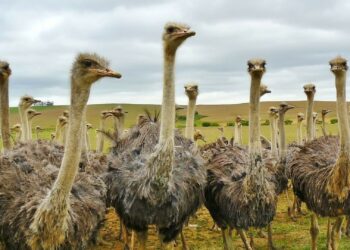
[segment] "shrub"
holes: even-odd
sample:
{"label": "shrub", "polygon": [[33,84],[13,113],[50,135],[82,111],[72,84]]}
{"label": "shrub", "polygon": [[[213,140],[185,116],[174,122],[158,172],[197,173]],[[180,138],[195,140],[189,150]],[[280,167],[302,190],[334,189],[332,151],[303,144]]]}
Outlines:
{"label": "shrub", "polygon": [[338,119],[336,118],[334,118],[330,120],[331,125],[332,124],[334,124],[338,123]]}
{"label": "shrub", "polygon": [[219,126],[219,124],[215,122],[202,122],[202,126],[205,127],[214,127]]}
{"label": "shrub", "polygon": [[249,121],[247,120],[242,120],[241,122],[242,126],[249,126]]}
{"label": "shrub", "polygon": [[225,125],[230,126],[235,126],[235,122],[227,122],[227,124]]}
{"label": "shrub", "polygon": [[270,121],[267,119],[262,123],[261,124],[262,126],[266,126],[270,125]]}
{"label": "shrub", "polygon": [[178,115],[177,118],[179,121],[186,121],[186,116],[184,115]]}
{"label": "shrub", "polygon": [[293,121],[288,119],[284,121],[285,125],[290,125],[294,122]]}

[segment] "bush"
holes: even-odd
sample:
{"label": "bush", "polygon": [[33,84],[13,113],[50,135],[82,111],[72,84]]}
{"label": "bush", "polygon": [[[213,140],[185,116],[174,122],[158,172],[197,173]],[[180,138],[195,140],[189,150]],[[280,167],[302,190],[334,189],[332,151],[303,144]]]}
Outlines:
{"label": "bush", "polygon": [[184,115],[178,115],[177,118],[179,121],[186,121],[186,116]]}
{"label": "bush", "polygon": [[214,127],[219,126],[219,124],[215,122],[202,122],[202,126],[205,127]]}
{"label": "bush", "polygon": [[249,126],[249,121],[247,120],[242,120],[241,122],[242,126]]}
{"label": "bush", "polygon": [[290,125],[294,122],[293,121],[288,119],[284,121],[285,125]]}
{"label": "bush", "polygon": [[262,126],[266,126],[270,125],[270,121],[267,119],[262,123],[261,124]]}
{"label": "bush", "polygon": [[334,124],[338,123],[338,119],[336,118],[334,118],[330,120],[331,125],[332,124]]}
{"label": "bush", "polygon": [[227,122],[226,126],[230,126],[231,127],[235,126],[235,122]]}

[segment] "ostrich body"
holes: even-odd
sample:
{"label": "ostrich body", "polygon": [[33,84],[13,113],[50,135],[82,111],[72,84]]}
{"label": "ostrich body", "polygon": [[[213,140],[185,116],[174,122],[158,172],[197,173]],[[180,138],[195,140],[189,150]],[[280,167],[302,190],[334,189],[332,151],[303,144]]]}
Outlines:
{"label": "ostrich body", "polygon": [[28,123],[29,135],[28,133],[29,139],[30,140],[32,140],[32,119],[37,116],[43,114],[40,112],[38,112],[33,109],[28,109],[27,111]]}
{"label": "ostrich body", "polygon": [[229,239],[228,228],[245,229],[252,227],[263,228],[270,224],[276,212],[277,193],[284,188],[279,186],[278,174],[276,172],[276,159],[273,160],[267,159],[262,160],[261,149],[259,125],[260,82],[265,69],[265,61],[258,59],[248,60],[248,71],[251,76],[250,105],[250,129],[249,150],[236,145],[227,145],[223,148],[216,145],[207,145],[202,149],[204,158],[209,162],[207,172],[207,185],[205,189],[205,204],[214,220],[223,232],[224,242],[226,249],[232,249],[233,247]]}
{"label": "ostrich body", "polygon": [[196,84],[188,84],[186,85],[185,86],[185,92],[188,98],[187,115],[186,122],[185,137],[191,140],[194,140],[194,126],[195,114],[196,102],[198,94],[198,85]]}
{"label": "ostrich body", "polygon": [[[0,220],[0,240],[7,249],[84,249],[96,239],[97,231],[101,225],[106,209],[106,191],[105,186],[101,179],[86,172],[78,173],[79,164],[82,148],[81,135],[84,119],[83,119],[92,83],[105,76],[119,78],[120,74],[110,70],[106,60],[94,54],[79,54],[73,65],[71,80],[71,113],[68,131],[68,135],[62,162],[55,166],[43,161],[34,161],[26,158],[22,164],[34,167],[32,172],[19,171],[13,166],[19,162],[11,160],[18,155],[15,148],[7,157],[1,157],[0,178],[0,212],[2,216]],[[25,154],[32,153],[27,150]],[[33,152],[33,156],[38,155]],[[18,150],[23,149],[19,146]]]}
{"label": "ostrich body", "polygon": [[[148,225],[157,225],[161,243],[167,243],[175,239],[182,229],[183,225],[196,211],[202,203],[202,194],[205,181],[205,171],[197,152],[193,152],[193,143],[175,133],[175,100],[174,67],[176,50],[185,39],[196,34],[189,30],[188,26],[172,23],[165,25],[163,37],[164,53],[164,71],[163,94],[160,129],[157,124],[141,119],[142,124],[135,128],[130,129],[129,135],[133,134],[135,130],[139,130],[138,135],[138,139],[143,141],[139,148],[133,148],[132,141],[116,162],[120,162],[115,169],[109,172],[106,177],[106,181],[109,191],[110,201],[122,219],[126,226],[136,232],[141,249],[145,249]],[[142,128],[147,129],[148,133],[140,132]],[[181,142],[183,146],[177,147]],[[148,147],[147,142],[152,143]]]}
{"label": "ostrich body", "polygon": [[12,149],[11,148],[10,134],[9,115],[9,78],[11,74],[11,70],[9,65],[8,63],[4,61],[0,61],[0,104],[1,132],[1,136],[3,145],[3,149],[4,151]]}
{"label": "ostrich body", "polygon": [[30,135],[31,133],[31,131],[29,131],[30,127],[29,128],[28,110],[32,105],[38,102],[40,102],[40,100],[37,100],[30,96],[26,95],[22,97],[21,98],[19,104],[19,112],[22,129],[21,140],[22,143],[31,139]]}
{"label": "ostrich body", "polygon": [[[350,135],[345,93],[347,64],[345,59],[338,57],[330,61],[331,70],[335,76],[335,83],[337,95],[337,114],[339,122],[339,141],[336,137],[330,136],[321,137],[308,142],[300,149],[291,165],[291,173],[294,192],[302,201],[306,203],[307,207],[316,214],[321,216],[336,217],[346,214],[349,215],[349,195],[348,195],[350,184],[350,167],[349,145]],[[312,249],[317,249],[317,242],[318,228],[316,215],[313,215],[311,220],[312,224],[311,230],[312,242]],[[332,248],[337,249],[338,243],[339,231],[333,229],[332,236]]]}

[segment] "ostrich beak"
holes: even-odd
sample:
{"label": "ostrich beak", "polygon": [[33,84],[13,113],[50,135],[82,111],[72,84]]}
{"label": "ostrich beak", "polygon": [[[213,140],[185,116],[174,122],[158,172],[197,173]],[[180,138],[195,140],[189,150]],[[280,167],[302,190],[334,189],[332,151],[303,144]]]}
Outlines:
{"label": "ostrich beak", "polygon": [[176,34],[177,39],[178,38],[187,38],[193,36],[197,35],[196,34],[196,32],[189,30],[186,30],[178,32]]}
{"label": "ostrich beak", "polygon": [[43,114],[40,112],[37,112],[33,115],[36,116]]}
{"label": "ostrich beak", "polygon": [[41,102],[41,100],[35,99],[32,101],[33,104]]}
{"label": "ostrich beak", "polygon": [[112,70],[108,68],[104,69],[90,69],[89,71],[96,74],[97,75],[105,77],[120,78],[123,76],[119,73]]}
{"label": "ostrich beak", "polygon": [[288,110],[295,108],[296,107],[292,105],[288,105],[287,107],[287,111]]}
{"label": "ostrich beak", "polygon": [[272,91],[268,89],[264,91],[267,93],[271,93]]}

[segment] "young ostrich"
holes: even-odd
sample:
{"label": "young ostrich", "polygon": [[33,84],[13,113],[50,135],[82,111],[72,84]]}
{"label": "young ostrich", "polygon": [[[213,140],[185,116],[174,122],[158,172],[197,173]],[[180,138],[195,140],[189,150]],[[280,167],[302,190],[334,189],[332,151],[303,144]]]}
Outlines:
{"label": "young ostrich", "polygon": [[303,134],[302,125],[304,118],[304,114],[302,113],[298,113],[297,116],[297,141],[298,145],[302,145],[303,143]]}
{"label": "young ostrich", "polygon": [[187,115],[186,122],[185,137],[191,140],[194,140],[194,126],[195,114],[196,102],[199,91],[198,90],[198,85],[196,84],[189,84],[185,85],[185,92],[188,98]]}
{"label": "young ostrich", "polygon": [[11,148],[10,134],[9,115],[9,78],[11,74],[11,70],[9,65],[10,64],[4,61],[0,61],[0,104],[1,132],[1,136],[3,145],[3,149],[4,151],[12,149]]}
{"label": "young ostrich", "polygon": [[30,137],[31,132],[29,131],[30,127],[29,126],[28,113],[27,113],[29,108],[34,104],[40,102],[40,100],[37,100],[30,96],[26,95],[22,97],[21,98],[19,104],[19,112],[22,129],[21,142],[25,142],[30,140],[31,136]]}
{"label": "young ostrich", "polygon": [[37,116],[43,114],[40,112],[38,112],[33,109],[28,109],[27,112],[28,122],[29,134],[28,134],[29,136],[29,140],[32,140],[32,121],[33,123],[32,119]]}
{"label": "young ostrich", "polygon": [[15,133],[14,142],[15,146],[20,140],[22,131],[21,126],[20,124],[16,124],[12,126],[10,130],[11,132]]}
{"label": "young ostrich", "polygon": [[[262,159],[262,152],[260,138],[259,122],[260,98],[260,85],[261,79],[265,71],[265,61],[260,59],[253,59],[248,61],[248,71],[251,76],[250,103],[250,111],[249,115],[250,126],[249,151],[235,144],[233,146],[229,145],[219,151],[216,146],[208,145],[202,148],[203,156],[210,163],[207,167],[207,185],[205,189],[205,204],[214,220],[221,229],[224,241],[225,249],[233,249],[232,241],[229,232],[231,228],[239,229],[240,235],[243,229],[247,229],[250,227],[262,228],[268,226],[276,213],[277,193],[284,189],[279,183],[280,174],[275,171],[277,160]],[[250,248],[249,244],[243,238],[246,248]],[[270,241],[268,246],[273,247]]]}
{"label": "young ostrich", "polygon": [[[100,122],[99,131],[106,131],[106,120],[107,118],[112,116],[112,114],[108,111],[102,111],[100,114]],[[102,153],[104,148],[104,135],[100,132],[98,132],[97,137],[97,146],[96,150],[98,153]]]}
{"label": "young ostrich", "polygon": [[331,112],[331,110],[324,109],[323,108],[321,112],[322,120],[322,130],[323,136],[327,136],[326,123],[326,122],[325,118],[327,114]]}
{"label": "young ostrich", "polygon": [[36,138],[37,140],[41,138],[39,138],[39,133],[45,130],[43,129],[39,126],[36,126],[35,129],[36,134]]}
{"label": "young ostrich", "polygon": [[[336,137],[331,136],[321,137],[308,142],[300,149],[291,165],[291,173],[294,192],[307,206],[314,213],[311,218],[311,225],[312,249],[317,249],[317,237],[319,232],[316,214],[321,216],[336,217],[344,215],[349,215],[350,211],[348,205],[350,201],[349,193],[350,181],[350,170],[349,166],[350,158],[349,146],[350,134],[346,103],[346,92],[345,94],[347,64],[346,60],[340,57],[338,57],[330,61],[331,70],[335,76],[335,84],[337,95],[337,114],[339,122],[339,142]],[[332,249],[337,249],[339,238],[342,219],[339,218],[333,228],[331,238],[331,243]]]}
{"label": "young ostrich", "polygon": [[[158,229],[161,244],[171,242],[180,233],[185,222],[195,213],[202,203],[202,195],[205,182],[205,170],[201,163],[198,152],[193,151],[193,142],[180,136],[175,130],[175,98],[174,67],[176,52],[179,46],[188,38],[195,35],[195,32],[191,31],[188,26],[174,23],[165,24],[163,37],[164,55],[164,71],[163,94],[161,113],[160,132],[154,133],[159,130],[155,122],[144,121],[148,134],[142,134],[143,125],[130,129],[129,134],[133,135],[133,130],[137,129],[139,137],[144,142],[139,144],[139,148],[135,148],[129,143],[129,148],[124,151],[118,159],[119,165],[107,174],[106,181],[109,191],[111,202],[127,227],[135,231],[141,249],[145,249],[146,245],[148,225],[155,225]],[[145,146],[149,141],[150,147]],[[166,246],[162,244],[162,249]]]}
{"label": "young ostrich", "polygon": [[66,126],[68,122],[67,118],[63,116],[59,116],[56,123],[55,136],[55,141],[60,144],[63,144],[64,138],[63,134],[62,136],[62,131],[65,126]]}
{"label": "young ostrich", "polygon": [[[97,232],[106,210],[105,199],[106,191],[105,186],[100,178],[84,173],[78,173],[79,162],[82,149],[81,136],[84,124],[84,118],[86,111],[86,106],[92,84],[103,77],[112,77],[121,78],[120,74],[109,69],[107,61],[95,54],[79,54],[74,62],[71,75],[71,102],[69,124],[67,141],[61,166],[54,167],[49,165],[29,174],[18,171],[9,162],[8,166],[2,164],[0,170],[0,198],[2,202],[0,206],[0,240],[7,249],[84,249],[96,239]],[[0,160],[5,163],[5,158]]]}
{"label": "young ostrich", "polygon": [[235,120],[234,135],[234,143],[238,145],[243,145],[242,132],[242,120],[241,116],[237,115],[239,116],[236,116]]}

